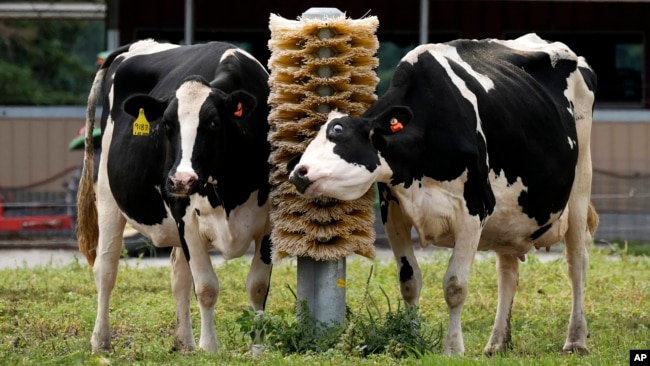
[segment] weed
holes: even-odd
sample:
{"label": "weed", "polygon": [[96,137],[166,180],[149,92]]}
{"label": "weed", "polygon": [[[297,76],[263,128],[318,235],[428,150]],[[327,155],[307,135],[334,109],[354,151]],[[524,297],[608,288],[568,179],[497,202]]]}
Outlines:
{"label": "weed", "polygon": [[340,326],[330,326],[317,320],[311,315],[308,305],[305,301],[300,301],[298,305],[297,317],[292,321],[287,314],[283,316],[247,309],[236,320],[244,337],[249,339],[254,344],[265,343],[265,345],[284,354],[289,354],[293,353],[304,354],[312,352],[321,353],[333,347],[342,331]]}
{"label": "weed", "polygon": [[388,310],[383,316],[377,301],[371,296],[370,287],[374,266],[371,266],[365,285],[366,285],[364,297],[365,311],[357,311],[355,316],[349,316],[346,332],[340,344],[345,351],[356,356],[366,357],[373,354],[387,354],[393,357],[400,358],[412,356],[419,357],[426,353],[439,351],[442,327],[436,336],[433,331],[423,329],[424,319],[420,315],[416,306],[402,306],[403,301],[399,299],[397,309],[393,311],[389,296],[381,286],[380,289],[386,301]]}
{"label": "weed", "polygon": [[287,317],[246,309],[237,320],[243,336],[254,344],[264,342],[270,347],[286,355],[291,353],[306,354],[311,352],[322,353],[334,348],[347,355],[366,357],[375,354],[384,354],[397,358],[401,358],[413,356],[418,357],[426,353],[438,351],[442,333],[442,327],[436,335],[433,330],[423,331],[424,319],[418,315],[418,308],[414,306],[402,306],[400,300],[395,311],[393,311],[389,297],[384,290],[380,288],[388,306],[388,310],[384,315],[368,290],[374,267],[371,267],[366,286],[365,302],[365,311],[352,312],[347,308],[346,325],[330,325],[317,321],[310,312],[307,302],[303,301],[297,302],[297,316],[295,321],[287,320]]}
{"label": "weed", "polygon": [[613,240],[611,241],[600,241],[599,244],[604,244],[606,249],[602,249],[606,252],[604,253],[610,254],[617,255],[624,259],[628,256],[650,256],[650,244],[641,242],[630,241],[624,240]]}

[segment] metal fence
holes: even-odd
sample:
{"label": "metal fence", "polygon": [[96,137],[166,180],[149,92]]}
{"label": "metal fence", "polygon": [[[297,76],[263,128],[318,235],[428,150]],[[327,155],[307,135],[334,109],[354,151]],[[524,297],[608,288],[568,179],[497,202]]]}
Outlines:
{"label": "metal fence", "polygon": [[625,175],[596,169],[593,176],[592,191],[592,201],[600,217],[600,223],[595,235],[596,240],[617,241],[639,241],[650,242],[650,175],[643,175],[639,174]]}
{"label": "metal fence", "polygon": [[[595,169],[593,177],[592,192],[592,201],[600,217],[600,223],[595,235],[596,241],[633,241],[650,242],[650,175],[623,175]],[[25,189],[21,190],[0,189],[0,239],[15,238],[60,238],[75,239],[73,226],[76,219],[76,198],[70,193],[75,191],[46,192]],[[383,231],[383,227],[377,229]]]}

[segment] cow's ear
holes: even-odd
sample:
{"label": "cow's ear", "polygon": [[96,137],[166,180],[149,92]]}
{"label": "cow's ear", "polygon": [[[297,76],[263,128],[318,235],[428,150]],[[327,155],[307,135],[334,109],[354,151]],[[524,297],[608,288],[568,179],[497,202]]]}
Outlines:
{"label": "cow's ear", "polygon": [[126,99],[123,104],[124,111],[135,118],[137,118],[139,114],[139,109],[143,109],[147,120],[152,121],[159,119],[163,115],[168,103],[166,100],[157,99],[145,94],[137,94]]}
{"label": "cow's ear", "polygon": [[233,116],[235,118],[243,118],[249,116],[254,110],[256,108],[257,102],[256,98],[251,94],[245,91],[236,91],[228,95],[226,99],[226,111],[227,115]]}
{"label": "cow's ear", "polygon": [[387,110],[373,121],[373,128],[379,129],[388,133],[396,133],[400,131],[411,122],[413,115],[411,109],[406,106],[395,106]]}

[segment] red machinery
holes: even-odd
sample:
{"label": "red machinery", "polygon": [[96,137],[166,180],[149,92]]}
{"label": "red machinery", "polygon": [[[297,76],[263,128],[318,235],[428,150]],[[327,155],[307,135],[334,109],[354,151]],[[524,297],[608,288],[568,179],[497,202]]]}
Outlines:
{"label": "red machinery", "polygon": [[[4,200],[5,199],[0,198],[0,232],[17,234],[22,232],[31,231],[56,230],[61,229],[72,229],[72,222],[70,216],[63,214],[24,215],[6,216],[6,211],[7,205]],[[38,210],[40,206],[35,205],[30,209]],[[24,207],[24,203],[20,205]]]}

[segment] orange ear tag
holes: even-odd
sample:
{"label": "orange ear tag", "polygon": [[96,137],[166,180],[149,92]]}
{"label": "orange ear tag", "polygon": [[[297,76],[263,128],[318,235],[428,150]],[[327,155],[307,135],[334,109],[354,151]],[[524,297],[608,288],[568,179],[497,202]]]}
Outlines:
{"label": "orange ear tag", "polygon": [[401,131],[404,127],[403,125],[397,118],[393,117],[390,121],[390,128],[393,133],[395,133]]}
{"label": "orange ear tag", "polygon": [[237,110],[233,113],[235,117],[241,117],[243,114],[243,107],[241,102],[240,101],[237,105]]}

